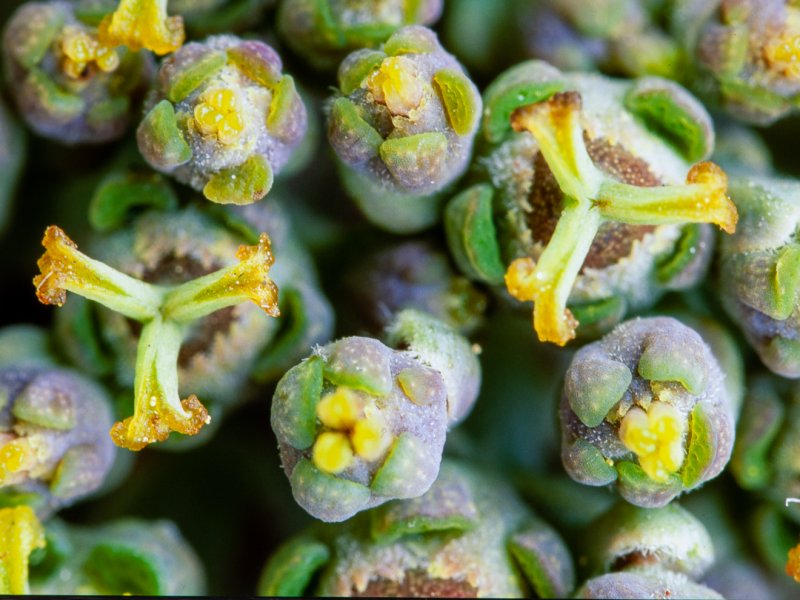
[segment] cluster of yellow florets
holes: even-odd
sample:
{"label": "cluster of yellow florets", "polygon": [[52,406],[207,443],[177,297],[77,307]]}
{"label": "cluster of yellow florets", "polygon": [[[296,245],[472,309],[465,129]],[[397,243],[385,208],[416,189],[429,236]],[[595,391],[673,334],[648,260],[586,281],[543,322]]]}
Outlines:
{"label": "cluster of yellow florets", "polygon": [[646,411],[639,407],[632,407],[626,414],[622,421],[619,432],[620,439],[627,448],[637,455],[641,467],[650,478],[661,483],[666,482],[671,474],[677,472],[683,464],[684,456],[683,440],[684,442],[685,425],[680,413],[673,405],[655,400]]}
{"label": "cluster of yellow florets", "polygon": [[345,387],[339,387],[335,391],[324,396],[317,406],[316,413],[320,422],[329,429],[318,436],[312,451],[313,461],[318,468],[328,473],[338,473],[349,467],[356,456],[368,461],[378,460],[388,448],[391,438],[373,402],[365,399],[357,392]]}
{"label": "cluster of yellow florets", "polygon": [[104,73],[113,72],[119,66],[120,58],[114,48],[100,43],[96,38],[86,31],[73,27],[66,27],[61,38],[60,47],[63,56],[61,64],[62,71],[68,76],[75,79],[81,78],[92,65]]}
{"label": "cluster of yellow florets", "polygon": [[423,84],[414,73],[414,66],[411,60],[402,56],[385,58],[379,68],[367,79],[366,86],[376,101],[385,105],[392,114],[407,116],[422,103],[424,92]]}
{"label": "cluster of yellow florets", "polygon": [[206,136],[215,136],[222,144],[231,144],[238,139],[244,128],[244,122],[241,116],[238,97],[233,90],[226,88],[212,88],[204,93],[194,111],[194,118],[200,132]]}

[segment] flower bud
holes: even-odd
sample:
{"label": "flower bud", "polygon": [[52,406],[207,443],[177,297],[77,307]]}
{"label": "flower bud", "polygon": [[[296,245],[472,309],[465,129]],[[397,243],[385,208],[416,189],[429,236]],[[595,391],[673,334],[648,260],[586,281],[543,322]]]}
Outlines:
{"label": "flower bud", "polygon": [[207,199],[219,203],[248,204],[264,198],[272,186],[274,176],[283,168],[305,133],[307,124],[306,111],[291,76],[282,73],[282,60],[271,47],[260,41],[240,39],[231,35],[218,35],[201,42],[189,43],[163,62],[158,74],[156,88],[149,98],[148,110],[137,131],[138,148],[151,166],[202,192]]}
{"label": "flower bud", "polygon": [[153,69],[151,57],[99,39],[96,24],[82,20],[73,3],[62,1],[24,3],[7,23],[3,42],[6,70],[11,83],[9,87],[22,117],[38,135],[68,144],[106,142],[119,138],[124,132],[136,105],[137,98],[149,84]]}
{"label": "flower bud", "polygon": [[387,230],[406,233],[420,230],[433,224],[439,217],[441,192],[464,172],[468,164],[481,110],[480,94],[456,59],[442,49],[433,31],[420,26],[409,26],[398,30],[377,50],[359,50],[349,55],[338,68],[339,92],[330,105],[328,137],[340,162],[342,182],[368,220]]}
{"label": "flower bud", "polygon": [[[524,595],[529,587],[538,598],[566,597],[574,587],[573,565],[566,545],[554,529],[530,513],[504,482],[458,463],[444,462],[437,480],[425,494],[415,499],[393,501],[348,522],[302,535],[283,545],[267,563],[261,577],[258,592],[265,595],[377,596],[428,597],[515,597]],[[324,566],[315,588],[311,586],[312,577]]]}
{"label": "flower bud", "polygon": [[730,457],[734,436],[734,401],[729,397],[718,362],[698,334],[671,318],[658,317],[625,322],[602,339],[577,351],[567,372],[560,412],[562,435],[562,461],[572,479],[588,485],[606,485],[615,481],[620,493],[629,503],[644,507],[661,507],[682,493],[693,489],[719,474]]}
{"label": "flower bud", "polygon": [[408,310],[400,312],[390,329],[390,341],[405,349],[396,351],[374,339],[362,337],[343,338],[316,350],[312,356],[290,370],[278,383],[272,403],[271,423],[278,440],[284,469],[290,480],[295,500],[310,514],[324,521],[342,521],[361,511],[395,498],[415,498],[426,492],[437,476],[447,429],[467,415],[476,399],[480,378],[480,367],[468,342],[442,323],[422,313]]}
{"label": "flower bud", "polygon": [[362,2],[358,0],[321,0],[285,0],[280,4],[277,20],[278,31],[289,46],[314,66],[321,69],[335,68],[349,52],[365,48],[377,48],[396,30],[406,25],[430,25],[437,21],[442,12],[443,0],[424,0],[410,3],[399,0],[382,0],[378,2]]}

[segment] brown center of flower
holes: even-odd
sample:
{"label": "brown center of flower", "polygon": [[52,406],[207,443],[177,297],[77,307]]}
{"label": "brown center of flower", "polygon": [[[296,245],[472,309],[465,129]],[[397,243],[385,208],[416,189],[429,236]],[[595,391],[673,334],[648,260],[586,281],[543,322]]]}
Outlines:
{"label": "brown center of flower", "polygon": [[353,587],[352,596],[357,597],[437,597],[460,598],[473,598],[478,596],[478,589],[466,582],[452,579],[431,578],[426,572],[420,569],[406,571],[404,579],[398,582],[383,578],[371,580],[365,590],[361,593]]}
{"label": "brown center of flower", "polygon": [[[187,367],[195,356],[204,354],[210,351],[217,335],[226,335],[235,320],[235,306],[230,306],[212,313],[193,323],[191,331],[187,336],[181,347],[178,358],[178,366],[182,368]],[[199,261],[189,256],[177,256],[173,254],[164,257],[154,266],[143,273],[141,279],[146,282],[161,285],[177,285],[208,274],[222,268],[222,264],[216,263],[206,266]],[[129,325],[134,336],[138,338],[142,328],[141,323],[129,319]]]}
{"label": "brown center of flower", "polygon": [[[532,209],[527,218],[534,240],[546,245],[551,237],[561,214],[564,195],[543,156],[540,152],[535,159],[535,172],[529,200]],[[584,136],[589,155],[596,166],[607,174],[624,183],[641,187],[655,187],[663,183],[651,172],[647,162],[635,156],[619,145],[612,144],[603,138],[591,140]],[[656,227],[628,225],[616,222],[607,222],[601,225],[582,267],[600,269],[610,266],[622,258],[629,255],[635,241],[640,240]]]}

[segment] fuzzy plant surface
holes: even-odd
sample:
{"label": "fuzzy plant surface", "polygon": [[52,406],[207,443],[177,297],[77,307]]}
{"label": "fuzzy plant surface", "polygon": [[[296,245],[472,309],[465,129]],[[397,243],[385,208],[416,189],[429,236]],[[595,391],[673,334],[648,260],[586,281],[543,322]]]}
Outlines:
{"label": "fuzzy plant surface", "polygon": [[274,178],[286,164],[307,130],[306,110],[290,75],[282,73],[282,61],[274,48],[260,41],[242,39],[232,35],[217,35],[200,42],[190,42],[163,61],[156,78],[156,85],[148,97],[146,113],[137,130],[138,146],[145,159],[154,169],[167,174],[201,192],[210,201],[225,204],[248,204],[263,198],[271,189]]}
{"label": "fuzzy plant surface", "polygon": [[377,48],[399,28],[410,25],[430,26],[441,16],[444,0],[284,0],[280,3],[277,19],[278,32],[290,48],[315,67],[321,69],[335,69],[349,52],[367,48]]}
{"label": "fuzzy plant surface", "polygon": [[701,522],[677,503],[654,509],[641,508],[620,502],[590,525],[593,535],[586,545],[585,565],[591,576],[576,593],[577,598],[699,598],[721,600],[722,596],[698,581],[714,562],[714,549],[710,535]]}
{"label": "fuzzy plant surface", "polygon": [[594,74],[566,74],[543,62],[529,61],[507,70],[485,90],[481,138],[482,145],[469,186],[450,200],[444,217],[448,242],[458,266],[470,278],[503,288],[517,301],[534,303],[533,325],[540,340],[563,345],[575,337],[579,324],[587,334],[604,333],[631,311],[649,307],[666,291],[691,287],[704,275],[712,252],[713,234],[707,223],[717,224],[728,233],[736,229],[737,211],[726,194],[727,176],[716,164],[701,161],[712,153],[714,135],[711,121],[702,104],[674,82],[657,78],[618,81]]}
{"label": "fuzzy plant surface", "polygon": [[800,220],[800,183],[789,178],[745,176],[732,179],[730,191],[741,217],[741,223],[734,235],[724,239],[720,245],[720,279],[716,290],[729,314],[743,331],[748,341],[768,368],[783,377],[800,378],[800,250],[796,230]]}
{"label": "fuzzy plant surface", "polygon": [[415,498],[426,492],[437,477],[448,427],[466,418],[476,399],[480,382],[480,366],[468,341],[439,321],[423,313],[407,309],[399,313],[389,329],[389,343],[403,348],[396,350],[375,339],[364,337],[347,337],[316,349],[313,355],[288,371],[278,384],[272,401],[271,424],[279,443],[281,459],[296,501],[311,515],[325,522],[340,521],[396,498]]}
{"label": "fuzzy plant surface", "polygon": [[175,595],[191,596],[204,594],[206,589],[203,566],[192,548],[182,536],[175,524],[166,520],[149,521],[135,518],[126,518],[100,525],[74,526],[57,519],[47,522],[44,532],[45,547],[31,558],[30,573],[30,589],[33,594],[44,595],[170,596]]}
{"label": "fuzzy plant surface", "polygon": [[154,73],[153,59],[146,53],[138,53],[103,38],[94,19],[80,11],[80,6],[66,1],[30,2],[21,5],[6,25],[3,37],[3,53],[8,86],[21,116],[29,127],[39,135],[66,144],[101,143],[116,139],[124,134]]}
{"label": "fuzzy plant surface", "polygon": [[495,476],[458,462],[445,461],[435,484],[423,495],[414,499],[393,501],[341,524],[317,527],[286,542],[266,563],[258,587],[259,594],[271,596],[301,596],[496,597],[524,597],[530,589],[539,598],[567,597],[575,586],[575,573],[569,550],[558,533],[523,504],[509,485]]}
{"label": "fuzzy plant surface", "polygon": [[562,461],[567,472],[575,481],[594,486],[615,485],[624,499],[633,504],[649,508],[663,506],[682,493],[694,489],[720,473],[730,459],[734,438],[734,404],[723,383],[724,375],[713,353],[696,332],[671,318],[656,317],[629,321],[620,325],[599,341],[588,345],[577,352],[567,371],[559,412],[562,432]]}
{"label": "fuzzy plant surface", "polygon": [[110,433],[116,445],[137,451],[151,443],[166,440],[171,430],[193,436],[212,420],[208,411],[194,393],[182,401],[179,395],[178,363],[181,350],[188,346],[187,339],[193,322],[221,310],[250,300],[271,317],[279,316],[277,287],[267,274],[274,261],[268,235],[263,232],[255,246],[241,245],[235,252],[238,263],[218,268],[213,267],[181,284],[155,284],[126,274],[80,252],[74,242],[57,226],[49,226],[42,241],[46,251],[38,263],[41,273],[33,279],[37,297],[44,304],[63,306],[69,291],[103,305],[140,325],[135,359],[134,394],[134,414],[114,424]]}
{"label": "fuzzy plant surface", "polygon": [[378,49],[357,50],[346,57],[339,66],[338,77],[339,87],[329,106],[328,139],[337,156],[342,183],[366,217],[380,227],[396,233],[410,233],[433,225],[439,218],[442,194],[467,168],[482,108],[479,92],[457,60],[442,47],[433,31],[421,26],[408,26],[398,30]]}

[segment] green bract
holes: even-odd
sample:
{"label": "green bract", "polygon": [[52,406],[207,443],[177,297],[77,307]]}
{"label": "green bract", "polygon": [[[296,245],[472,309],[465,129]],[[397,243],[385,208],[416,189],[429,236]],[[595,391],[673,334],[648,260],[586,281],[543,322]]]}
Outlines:
{"label": "green bract", "polygon": [[472,177],[473,184],[452,199],[444,214],[448,241],[457,264],[468,277],[498,286],[504,283],[514,298],[534,302],[534,325],[540,339],[563,345],[573,337],[578,323],[588,333],[602,332],[622,320],[628,312],[652,305],[666,290],[692,287],[702,276],[709,261],[713,239],[711,229],[701,223],[715,223],[732,232],[736,221],[735,210],[726,195],[726,176],[714,163],[691,164],[708,156],[714,144],[711,118],[693,97],[673,82],[653,77],[621,82],[594,75],[565,74],[542,62],[531,61],[512,67],[491,84],[485,92],[481,150]]}
{"label": "green bract", "polygon": [[697,333],[671,318],[657,317],[624,322],[602,339],[583,348],[575,356],[566,374],[560,412],[562,435],[562,459],[569,476],[583,484],[599,486],[615,483],[623,498],[635,505],[646,507],[663,506],[681,493],[695,488],[719,474],[729,459],[733,445],[735,398],[729,397],[729,389],[723,385],[723,374],[715,357]]}
{"label": "green bract", "polygon": [[139,519],[123,519],[99,526],[77,527],[58,520],[49,522],[45,529],[46,545],[43,551],[31,559],[30,585],[32,593],[46,595],[107,595],[120,596],[127,593],[138,596],[202,595],[205,591],[205,578],[200,560],[171,521],[146,521]]}
{"label": "green bract", "polygon": [[366,2],[358,0],[282,0],[277,19],[278,31],[289,46],[314,66],[322,69],[335,68],[349,52],[363,48],[376,48],[399,28],[408,25],[430,25],[439,19],[444,0],[373,0]]}
{"label": "green bract", "polygon": [[480,380],[480,367],[469,343],[444,324],[422,313],[406,310],[399,313],[389,329],[389,342],[404,349],[394,350],[375,339],[360,337],[347,337],[316,350],[312,356],[288,371],[278,384],[272,403],[271,423],[279,442],[283,464],[297,502],[312,515],[324,521],[342,521],[361,511],[396,498],[414,498],[426,492],[437,476],[447,429],[467,415],[476,399]]}
{"label": "green bract", "polygon": [[3,50],[9,86],[24,121],[39,135],[67,144],[107,142],[122,136],[135,108],[134,101],[149,84],[154,69],[150,55],[130,51],[125,47],[107,47],[98,41],[96,23],[85,19],[73,3],[63,1],[28,2],[19,8],[5,28]]}
{"label": "green bract", "polygon": [[800,378],[800,246],[797,239],[797,228],[800,223],[800,182],[788,179],[753,177],[736,177],[731,184],[731,196],[741,215],[741,225],[735,234],[721,243],[720,250],[720,277],[717,291],[733,320],[739,325],[764,364],[774,372],[786,377]]}
{"label": "green bract", "polygon": [[[554,530],[524,507],[509,487],[502,481],[457,463],[445,462],[435,483],[424,495],[412,500],[398,500],[372,510],[342,525],[316,529],[285,543],[267,563],[261,577],[258,593],[270,596],[302,596],[312,594],[335,596],[522,597],[530,586],[538,598],[565,597],[575,586],[572,560],[562,539]],[[312,587],[312,579],[318,575],[318,583]]]}
{"label": "green bract", "polygon": [[339,92],[331,102],[328,120],[328,138],[338,157],[343,184],[368,219],[382,228],[399,233],[416,231],[432,225],[439,217],[442,193],[467,167],[481,111],[481,100],[477,89],[457,61],[443,49],[432,31],[419,25],[398,29],[378,50],[359,50],[349,55],[338,68]]}
{"label": "green bract", "polygon": [[675,504],[655,509],[644,509],[620,503],[590,525],[592,536],[587,542],[587,570],[593,577],[583,584],[576,595],[581,598],[638,598],[653,597],[722,599],[718,593],[696,582],[710,567],[714,559],[714,551],[709,534],[701,523],[687,511]]}
{"label": "green bract", "polygon": [[149,97],[148,110],[137,131],[137,139],[140,151],[151,166],[202,192],[207,199],[222,204],[248,204],[264,198],[272,186],[274,176],[283,168],[306,132],[307,120],[305,108],[291,76],[282,73],[282,62],[277,53],[265,43],[253,40],[243,40],[231,35],[221,35],[185,45],[164,61],[158,73],[156,90]]}

